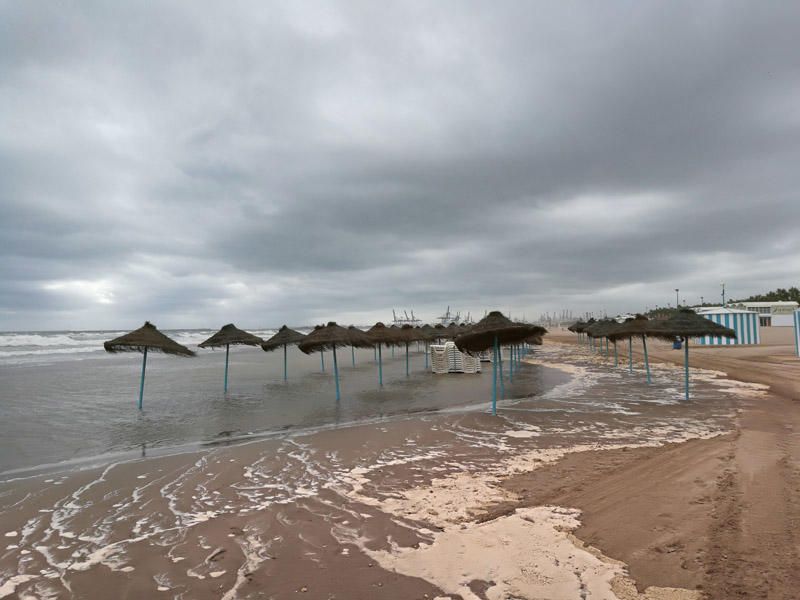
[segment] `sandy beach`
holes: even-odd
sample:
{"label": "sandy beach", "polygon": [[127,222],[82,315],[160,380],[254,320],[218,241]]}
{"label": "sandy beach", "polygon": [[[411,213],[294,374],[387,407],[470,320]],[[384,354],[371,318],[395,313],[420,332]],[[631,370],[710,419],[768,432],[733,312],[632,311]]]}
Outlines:
{"label": "sandy beach", "polygon": [[[631,375],[557,334],[522,367],[529,370],[545,364],[570,376],[570,380],[538,395],[503,404],[497,418],[475,408],[405,416],[266,440],[109,464],[102,467],[8,481],[0,484],[0,598],[322,598],[603,599],[794,598],[798,587],[798,519],[800,515],[797,429],[800,418],[795,402],[766,390],[766,381],[751,383],[729,379],[714,368],[714,353],[704,357],[704,370],[693,370],[693,401],[680,402],[681,369],[669,363],[654,363],[654,386],[646,386],[639,370]],[[659,348],[652,352],[654,360],[669,352]]]}

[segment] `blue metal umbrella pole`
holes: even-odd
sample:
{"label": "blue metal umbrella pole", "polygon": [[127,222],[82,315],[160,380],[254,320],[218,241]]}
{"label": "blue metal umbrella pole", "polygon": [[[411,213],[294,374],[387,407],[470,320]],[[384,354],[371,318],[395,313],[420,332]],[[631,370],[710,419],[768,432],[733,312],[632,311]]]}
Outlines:
{"label": "blue metal umbrella pole", "polygon": [[354,346],[351,346],[351,352],[352,362],[352,366],[355,367],[355,359]]}
{"label": "blue metal umbrella pole", "polygon": [[405,347],[406,352],[405,353],[405,357],[406,375],[408,378],[409,374],[409,346],[408,342],[406,342]]}
{"label": "blue metal umbrella pole", "polygon": [[226,354],[225,363],[224,386],[224,391],[227,392],[228,386],[228,377],[229,355],[229,348],[230,344],[226,344]]}
{"label": "blue metal umbrella pole", "polygon": [[685,399],[689,401],[689,338],[685,336],[684,340],[685,378]]}
{"label": "blue metal umbrella pole", "polygon": [[335,343],[332,348],[333,357],[333,361],[335,381],[336,399],[338,402],[340,399],[340,390],[339,381],[338,366],[337,361],[336,348]]}
{"label": "blue metal umbrella pole", "polygon": [[644,358],[646,368],[647,378],[647,383],[650,384],[652,383],[651,374],[650,370],[647,350],[646,341],[646,336],[642,335],[643,346]]}
{"label": "blue metal umbrella pole", "polygon": [[379,384],[382,388],[383,385],[382,370],[382,344],[378,344],[377,349],[379,379]]}
{"label": "blue metal umbrella pole", "polygon": [[374,362],[378,363],[378,351],[377,347],[375,347],[373,348],[374,352]]}
{"label": "blue metal umbrella pole", "polygon": [[142,368],[140,385],[140,389],[138,405],[138,409],[141,411],[143,408],[143,393],[145,380],[145,376],[147,356],[147,347],[144,348],[143,357]]}
{"label": "blue metal umbrella pole", "polygon": [[496,336],[493,343],[493,354],[494,354],[492,363],[493,371],[492,394],[492,414],[496,416],[497,392],[497,383],[498,351],[498,344]]}
{"label": "blue metal umbrella pole", "polygon": [[321,350],[320,352],[321,364],[321,371],[324,372],[325,372],[324,352],[324,351]]}
{"label": "blue metal umbrella pole", "polygon": [[288,381],[288,375],[287,354],[287,344],[283,344],[284,366],[284,381]]}
{"label": "blue metal umbrella pole", "polygon": [[505,399],[505,393],[503,373],[502,348],[500,347],[498,341],[498,374],[500,386],[501,397]]}
{"label": "blue metal umbrella pole", "polygon": [[605,338],[605,342],[606,356],[609,356],[609,342],[608,338]]}
{"label": "blue metal umbrella pole", "polygon": [[632,347],[632,336],[629,336],[629,346],[628,350],[629,358],[629,372],[633,374],[633,368]]}

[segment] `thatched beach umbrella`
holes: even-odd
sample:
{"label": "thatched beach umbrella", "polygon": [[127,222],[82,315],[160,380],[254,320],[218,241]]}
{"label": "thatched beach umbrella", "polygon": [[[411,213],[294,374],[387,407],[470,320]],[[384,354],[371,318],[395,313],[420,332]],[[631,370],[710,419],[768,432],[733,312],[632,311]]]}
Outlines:
{"label": "thatched beach umbrella", "polygon": [[426,324],[422,326],[420,330],[424,344],[425,366],[426,371],[429,366],[429,346],[431,342],[437,338],[437,329],[429,324]]}
{"label": "thatched beach umbrella", "polygon": [[529,325],[515,323],[509,320],[498,311],[492,311],[474,326],[469,332],[457,337],[455,343],[459,350],[474,354],[492,348],[494,354],[493,367],[492,414],[496,414],[498,368],[500,367],[500,344],[515,344],[536,333]]}
{"label": "thatched beach umbrella", "polygon": [[[365,332],[351,324],[348,328],[350,332],[353,339],[359,340],[359,339],[363,340],[363,336],[366,335]],[[351,345],[351,352],[352,366],[355,367],[355,355],[354,351],[356,346]]]}
{"label": "thatched beach umbrella", "polygon": [[397,329],[387,328],[382,322],[378,322],[367,331],[366,334],[374,345],[377,346],[379,385],[383,386],[382,369],[382,346],[384,345],[393,347],[399,343]]}
{"label": "thatched beach umbrella", "polygon": [[614,340],[628,338],[629,342],[629,369],[632,373],[632,338],[635,336],[641,336],[648,384],[652,383],[646,342],[646,337],[652,329],[652,322],[648,320],[646,316],[638,314],[634,318],[628,319],[616,328],[608,335]]}
{"label": "thatched beach umbrella", "polygon": [[410,373],[409,366],[409,344],[412,342],[423,339],[423,338],[419,330],[415,329],[411,324],[404,324],[400,329],[400,342],[405,345],[405,358],[406,376],[408,377]]}
{"label": "thatched beach umbrella", "polygon": [[143,407],[143,393],[148,350],[154,351],[177,356],[192,357],[196,354],[184,346],[179,344],[159,331],[148,321],[140,328],[110,341],[104,342],[104,349],[109,353],[126,352],[143,352],[143,357],[138,406],[140,411]]}
{"label": "thatched beach umbrella", "polygon": [[[608,356],[609,351],[608,346],[608,334],[613,328],[616,322],[611,319],[602,319],[586,327],[586,330],[592,338],[600,340],[600,352]],[[603,339],[606,339],[605,348],[605,352],[603,349]]]}
{"label": "thatched beach umbrella", "polygon": [[335,322],[329,322],[326,326],[317,328],[298,344],[299,349],[306,354],[327,349],[332,350],[337,401],[340,400],[339,376],[336,349],[343,346],[370,347],[374,344],[364,332],[359,335],[352,331],[337,325]]}
{"label": "thatched beach umbrella", "polygon": [[226,350],[225,360],[224,383],[224,391],[227,392],[228,382],[229,351],[230,345],[241,345],[258,346],[265,342],[259,337],[237,328],[232,323],[224,326],[216,333],[209,338],[197,345],[202,348],[212,348],[225,346]]}
{"label": "thatched beach umbrella", "polygon": [[605,338],[613,343],[614,347],[614,366],[618,368],[618,353],[617,340],[611,336],[620,328],[621,324],[613,319],[603,324],[603,328],[601,330]]}
{"label": "thatched beach umbrella", "polygon": [[270,352],[282,346],[284,358],[284,381],[288,380],[287,351],[287,346],[292,345],[296,345],[303,340],[306,336],[302,333],[289,328],[284,324],[273,336],[261,344],[262,349],[266,352]]}
{"label": "thatched beach umbrella", "polygon": [[668,320],[653,322],[650,335],[672,341],[676,338],[682,338],[684,346],[685,400],[689,400],[689,338],[710,335],[728,338],[736,338],[736,332],[732,329],[723,326],[699,315],[689,308],[682,308]]}
{"label": "thatched beach umbrella", "polygon": [[528,328],[529,334],[527,337],[511,345],[511,356],[509,372],[509,378],[513,383],[513,368],[518,369],[522,362],[523,351],[527,352],[526,344],[530,344],[542,345],[542,337],[548,332],[544,327],[537,325],[518,322],[517,324]]}

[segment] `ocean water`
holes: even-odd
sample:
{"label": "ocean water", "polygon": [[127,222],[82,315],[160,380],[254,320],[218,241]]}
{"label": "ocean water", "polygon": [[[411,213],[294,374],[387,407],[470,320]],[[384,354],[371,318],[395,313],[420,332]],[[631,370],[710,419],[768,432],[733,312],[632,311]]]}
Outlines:
{"label": "ocean water", "polygon": [[[266,353],[259,348],[231,347],[228,394],[223,392],[224,350],[203,350],[195,347],[214,332],[210,330],[182,330],[164,332],[198,352],[197,358],[182,358],[152,353],[148,356],[143,412],[136,409],[142,355],[137,353],[110,354],[103,351],[102,342],[124,333],[120,331],[0,333],[0,478],[21,476],[38,467],[81,465],[118,456],[150,455],[180,446],[227,442],[258,435],[268,436],[416,413],[485,405],[490,394],[491,374],[435,376],[424,369],[424,354],[411,345],[411,377],[405,377],[404,349],[384,350],[384,387],[379,389],[373,349],[355,350],[355,366],[350,348],[337,350],[343,400],[335,402],[331,352],[325,353],[324,373],[319,353],[309,356],[289,347],[289,381],[283,382],[283,350]],[[508,390],[509,397],[535,396],[568,379],[565,374],[540,367],[527,367]],[[275,332],[266,328],[252,332],[266,338]]]}

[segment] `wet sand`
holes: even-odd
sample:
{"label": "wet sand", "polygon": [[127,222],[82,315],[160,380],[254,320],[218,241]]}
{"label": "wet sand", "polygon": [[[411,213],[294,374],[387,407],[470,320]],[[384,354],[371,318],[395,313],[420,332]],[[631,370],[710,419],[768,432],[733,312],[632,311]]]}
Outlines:
{"label": "wet sand", "polygon": [[560,368],[574,377],[550,392],[503,405],[497,418],[477,409],[398,418],[270,440],[108,465],[102,468],[0,483],[0,598],[296,598],[515,598],[699,599],[701,589],[714,598],[747,597],[782,598],[796,582],[789,566],[796,558],[796,451],[789,402],[766,394],[762,387],[731,382],[711,373],[695,373],[697,401],[680,402],[680,370],[670,365],[656,366],[654,387],[573,346],[550,344],[532,359]]}
{"label": "wet sand", "polygon": [[[626,562],[639,586],[664,585],[703,589],[710,598],[798,598],[800,591],[800,414],[800,361],[787,341],[787,331],[767,331],[761,346],[691,348],[690,365],[722,372],[735,379],[770,384],[770,394],[762,398],[744,398],[734,433],[711,440],[696,441],[656,450],[598,453],[591,465],[571,456],[555,466],[508,480],[505,485],[516,492],[524,488],[525,504],[549,503],[566,504],[582,509],[582,525],[576,533],[583,540]],[[682,364],[683,356],[664,343],[648,344],[650,360]],[[557,331],[553,339],[574,344],[575,335]],[[627,360],[627,344],[619,344],[620,356]],[[642,357],[634,345],[634,358]]]}

